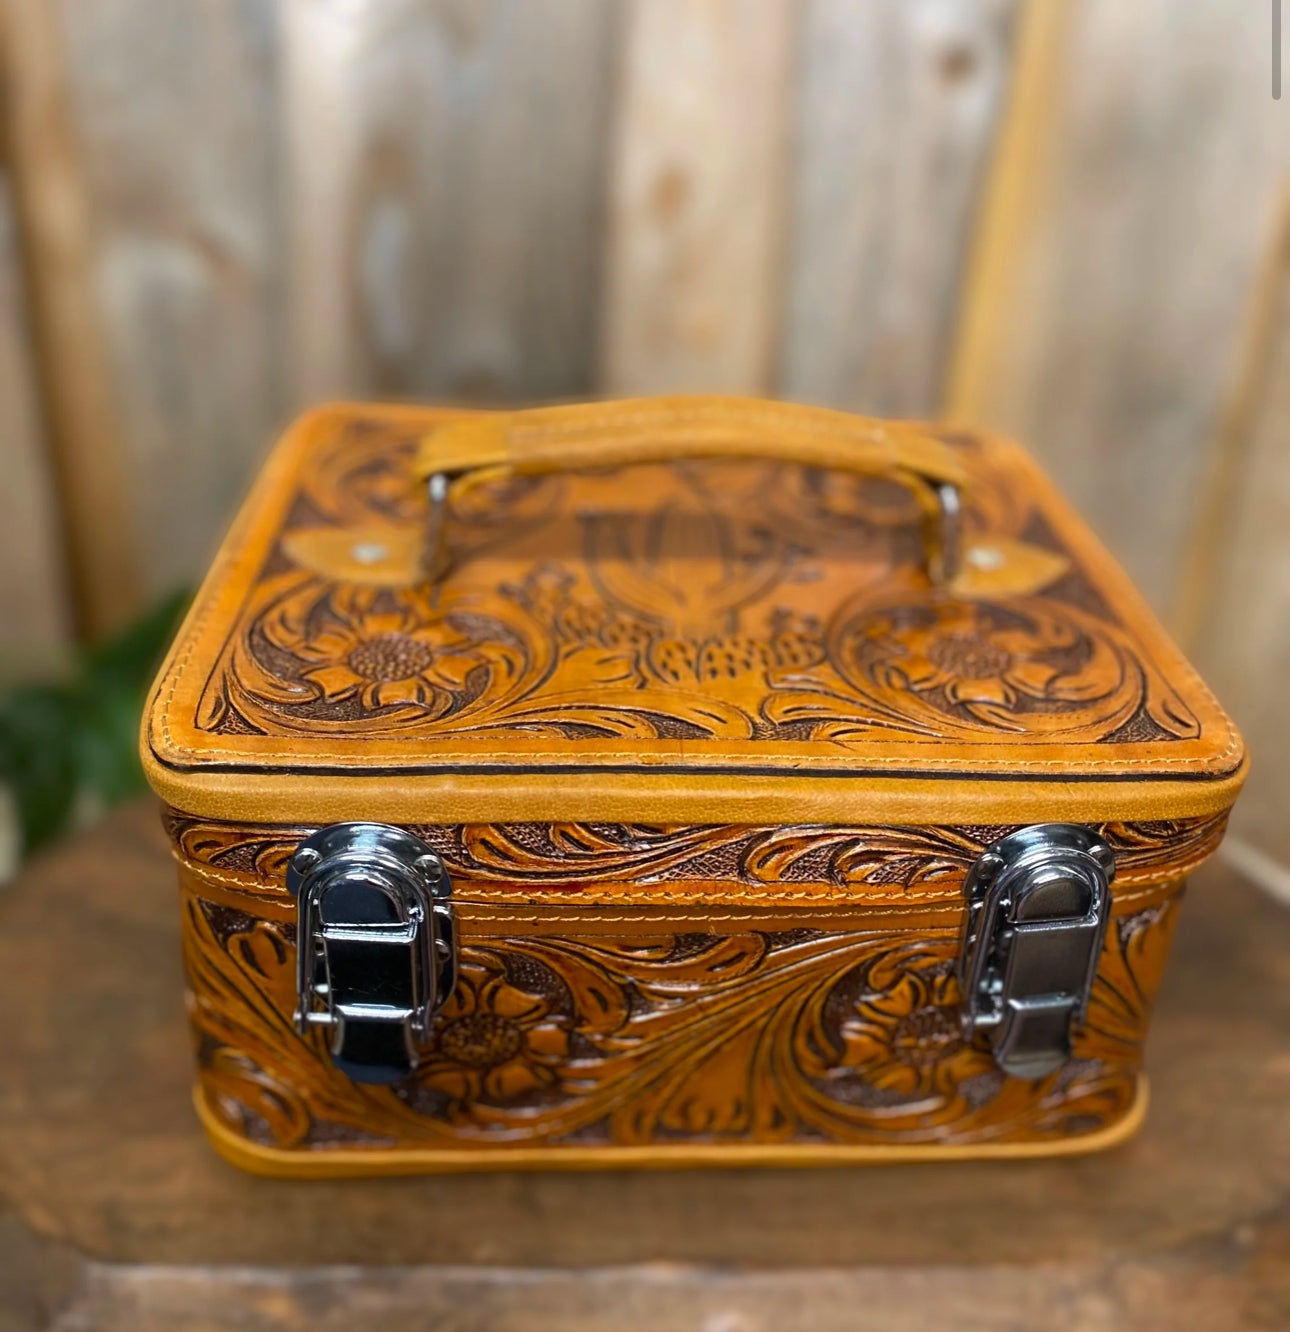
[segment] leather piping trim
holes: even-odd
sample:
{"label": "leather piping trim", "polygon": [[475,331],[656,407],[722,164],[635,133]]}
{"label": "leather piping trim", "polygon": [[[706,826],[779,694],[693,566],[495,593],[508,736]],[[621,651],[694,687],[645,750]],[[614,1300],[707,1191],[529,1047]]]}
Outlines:
{"label": "leather piping trim", "polygon": [[228,772],[171,770],[145,748],[144,767],[151,786],[166,804],[201,817],[252,823],[316,823],[362,818],[394,823],[605,821],[609,822],[890,824],[1021,823],[1059,820],[1096,823],[1215,815],[1229,810],[1246,776],[1245,761],[1235,772],[1204,781],[1179,773],[1128,781],[1109,773],[1077,782],[1070,774],[1016,781],[971,779],[955,772],[920,782],[904,774],[817,781],[814,773],[742,776],[739,781],[698,768],[670,774],[640,768],[610,784],[590,780],[598,775],[561,769],[542,776],[509,768],[504,774],[399,774],[398,781],[364,782],[355,768],[332,775],[297,771],[288,781],[281,770],[247,771],[235,783]]}
{"label": "leather piping trim", "polygon": [[[647,767],[649,772],[667,776],[694,776],[696,765],[654,764],[643,758],[631,764],[580,765],[574,762],[551,764],[506,763],[430,764],[344,766],[310,765],[298,767],[212,761],[184,764],[167,761],[152,748],[157,761],[175,772],[217,771],[231,773],[273,772],[287,778],[306,776],[342,776],[353,781],[413,776],[554,775],[564,773],[586,776],[605,774],[632,775]],[[1028,772],[993,772],[963,767],[949,772],[902,767],[901,776],[913,780],[946,781],[1033,782],[1038,780]],[[809,774],[812,779],[862,780],[891,777],[891,767],[839,769],[811,768]],[[747,765],[703,765],[701,772],[711,776],[781,777],[781,768]],[[1138,772],[1064,772],[1060,782],[1139,782],[1151,779]],[[1221,781],[1231,776],[1234,769],[1213,771],[1180,771],[1163,775],[1169,781]],[[1047,760],[1010,760],[1012,767],[1058,767],[1061,761]],[[1143,764],[1154,766],[1171,760],[1124,760],[1122,765]]]}

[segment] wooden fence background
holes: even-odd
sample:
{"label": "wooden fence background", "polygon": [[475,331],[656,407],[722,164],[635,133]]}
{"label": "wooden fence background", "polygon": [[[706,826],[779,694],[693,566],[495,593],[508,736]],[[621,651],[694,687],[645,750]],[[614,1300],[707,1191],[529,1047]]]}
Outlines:
{"label": "wooden fence background", "polygon": [[676,389],[774,394],[888,414],[966,417],[1027,439],[1115,550],[1247,728],[1260,760],[1238,820],[1237,854],[1268,881],[1290,883],[1290,714],[1280,690],[1290,664],[1290,103],[1271,98],[1271,21],[1261,0],[207,0],[1,0],[4,84],[0,230],[0,654],[7,673],[35,669],[199,573],[271,437],[302,404],[342,394],[505,401]]}

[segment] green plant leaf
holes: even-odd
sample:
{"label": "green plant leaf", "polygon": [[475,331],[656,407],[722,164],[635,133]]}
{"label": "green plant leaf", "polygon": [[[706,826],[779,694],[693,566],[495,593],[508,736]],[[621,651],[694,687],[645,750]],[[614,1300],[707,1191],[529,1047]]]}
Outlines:
{"label": "green plant leaf", "polygon": [[28,686],[15,689],[0,705],[0,771],[13,794],[20,825],[23,852],[28,852],[57,835],[66,825],[75,800],[77,786],[74,741],[78,711],[67,690],[59,686]]}
{"label": "green plant leaf", "polygon": [[146,789],[137,751],[138,725],[147,688],[186,605],[187,593],[174,593],[118,635],[84,652],[72,677],[57,683],[20,685],[0,698],[0,779],[12,789],[20,823],[24,855],[65,831],[79,806],[110,806]]}

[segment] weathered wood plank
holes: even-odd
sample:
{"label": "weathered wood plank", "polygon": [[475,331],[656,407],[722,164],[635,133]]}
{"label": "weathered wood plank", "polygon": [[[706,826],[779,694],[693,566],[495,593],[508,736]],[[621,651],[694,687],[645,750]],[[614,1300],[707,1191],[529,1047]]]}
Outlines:
{"label": "weathered wood plank", "polygon": [[780,347],[780,390],[788,395],[879,414],[928,415],[939,410],[948,341],[953,328],[963,259],[986,162],[1005,103],[1016,0],[995,0],[975,5],[948,5],[936,0],[811,0],[806,8],[798,61],[791,221],[786,272],[786,312]]}
{"label": "weathered wood plank", "polygon": [[[1215,479],[1216,489],[1229,500],[1218,530],[1227,538],[1214,554],[1210,588],[1194,590],[1204,601],[1193,645],[1203,670],[1248,737],[1254,754],[1250,778],[1233,817],[1233,833],[1290,871],[1290,761],[1290,710],[1286,702],[1286,682],[1290,677],[1290,195],[1288,191],[1264,290],[1256,299],[1267,315],[1256,318],[1247,350],[1251,373],[1241,377],[1241,392],[1233,408],[1234,430],[1222,440],[1235,476]],[[1248,426],[1246,437],[1234,432]]]}
{"label": "weathered wood plank", "polygon": [[357,1325],[374,1332],[418,1332],[441,1326],[464,1332],[650,1332],[665,1327],[703,1332],[885,1332],[932,1332],[968,1327],[974,1332],[1261,1332],[1290,1311],[1278,1288],[1283,1273],[1275,1260],[1229,1256],[1223,1241],[1213,1240],[1189,1259],[1149,1254],[1123,1260],[985,1267],[853,1267],[823,1271],[715,1271],[681,1265],[621,1267],[605,1272],[414,1267],[385,1272],[352,1268],[296,1271],[91,1267],[81,1295],[63,1315],[67,1327],[91,1327],[102,1332],[285,1332],[307,1324],[315,1332],[346,1332]]}
{"label": "weathered wood plank", "polygon": [[273,0],[196,0],[179,6],[164,0],[45,0],[63,26],[95,244],[89,283],[108,340],[145,593],[153,597],[199,575],[281,416],[277,324],[280,261],[275,197],[277,150]]}
{"label": "weathered wood plank", "polygon": [[559,397],[590,389],[614,11],[599,0],[492,0],[467,6],[450,0],[358,0],[344,5],[282,0],[289,177],[291,398],[297,403],[342,393],[495,398]]}
{"label": "weathered wood plank", "polygon": [[771,387],[777,332],[794,6],[787,0],[632,0],[625,27],[609,216],[609,254],[606,273],[602,388],[612,394],[693,391],[760,392]]}
{"label": "weathered wood plank", "polygon": [[33,338],[43,389],[44,415],[64,511],[68,559],[80,629],[93,636],[116,627],[137,608],[140,584],[133,529],[133,500],[124,468],[125,452],[108,352],[95,293],[95,265],[82,151],[73,117],[74,84],[57,11],[47,0],[10,0],[1,12],[9,151],[23,239]]}
{"label": "weathered wood plank", "polygon": [[1047,259],[1031,241],[1043,210],[1052,206],[1052,176],[1058,166],[1053,146],[1056,118],[1067,94],[1065,53],[1072,10],[1069,0],[1024,0],[1015,25],[1007,105],[996,135],[990,168],[980,200],[946,377],[944,414],[971,423],[1004,420],[1031,366],[1031,329],[1042,316],[1036,297]]}
{"label": "weathered wood plank", "polygon": [[1209,446],[1202,500],[1197,508],[1195,529],[1179,576],[1174,630],[1183,646],[1190,651],[1204,646],[1224,605],[1221,582],[1230,571],[1232,548],[1241,536],[1240,509],[1258,436],[1269,406],[1269,379],[1276,371],[1285,317],[1285,284],[1290,278],[1290,183],[1288,179],[1276,223],[1266,245],[1266,253],[1248,295],[1245,325],[1236,352],[1236,367],[1227,392],[1220,423]]}
{"label": "weathered wood plank", "polygon": [[[1290,159],[1284,107],[1270,98],[1266,78],[1268,9],[1221,0],[1119,2],[1115,0],[1033,0],[1049,38],[1029,53],[1047,71],[1037,99],[1014,105],[1013,114],[1048,122],[1052,131],[1000,164],[1002,171],[1023,172],[1020,185],[996,178],[993,185],[1011,204],[988,212],[980,249],[1007,262],[978,264],[967,304],[966,326],[979,331],[961,350],[972,370],[955,374],[950,410],[1019,434],[1030,442],[1159,607],[1168,607],[1195,519],[1205,455],[1232,371],[1246,295]],[[1022,70],[1017,87],[1033,86]]]}
{"label": "weathered wood plank", "polygon": [[7,177],[0,174],[0,478],[0,657],[0,682],[50,664],[71,640],[71,615],[56,504],[41,425],[35,374],[23,313],[25,308],[11,194]]}

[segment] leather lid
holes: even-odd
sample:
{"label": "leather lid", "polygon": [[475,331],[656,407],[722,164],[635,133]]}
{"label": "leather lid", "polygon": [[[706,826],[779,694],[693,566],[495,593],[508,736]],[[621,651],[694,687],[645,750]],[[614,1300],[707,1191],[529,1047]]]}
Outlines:
{"label": "leather lid", "polygon": [[[816,465],[835,414],[775,405],[760,415],[757,457],[644,450],[651,461],[590,470],[494,471],[449,495],[445,520],[448,572],[431,582],[421,574],[427,507],[415,457],[433,471],[434,428],[473,415],[445,409],[344,405],[314,411],[288,431],[234,525],[157,681],[145,717],[142,753],[151,783],[170,805],[199,815],[264,822],[364,819],[424,823],[508,820],[673,823],[1017,823],[1048,819],[1167,819],[1220,812],[1232,804],[1244,772],[1244,747],[1233,726],[1114,563],[1019,447],[1000,439],[904,425],[870,427],[902,435],[898,460],[966,479],[962,570],[948,586],[936,586],[925,572],[925,504],[904,473],[870,477],[796,461],[792,437],[809,435]],[[665,405],[679,420],[694,412],[728,442],[760,406],[738,400],[700,398]],[[800,409],[811,429],[775,431]]]}

